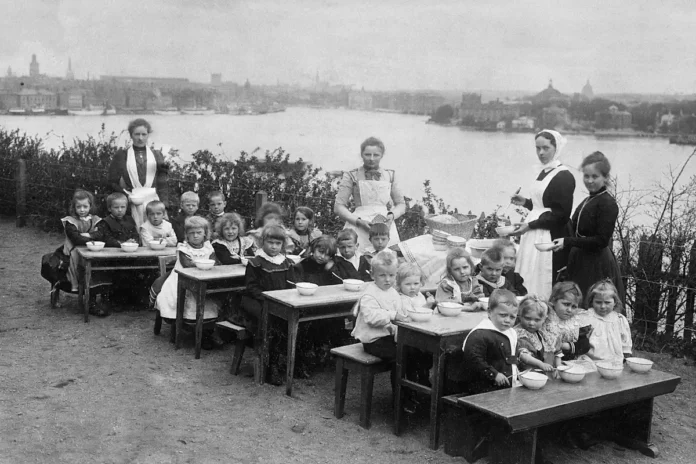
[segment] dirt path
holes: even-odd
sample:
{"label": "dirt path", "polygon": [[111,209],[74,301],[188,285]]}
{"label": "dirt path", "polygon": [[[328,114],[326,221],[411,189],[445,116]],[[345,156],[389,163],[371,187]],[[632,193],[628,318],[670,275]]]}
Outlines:
{"label": "dirt path", "polygon": [[[466,462],[427,448],[427,419],[417,416],[402,437],[393,436],[388,377],[381,375],[375,387],[372,430],[366,431],[357,425],[359,391],[357,379],[350,377],[345,419],[333,418],[333,377],[330,371],[315,374],[310,380],[297,380],[294,397],[285,396],[283,388],[253,384],[249,365],[244,365],[242,375],[233,378],[228,372],[234,346],[226,345],[223,351],[203,352],[200,360],[193,359],[192,338],[187,338],[184,349],[175,351],[168,341],[168,329],[165,325],[159,337],[152,334],[153,314],[146,311],[125,311],[83,324],[74,297],[63,297],[63,308],[51,309],[48,303],[49,285],[39,276],[39,256],[57,247],[62,238],[30,229],[17,229],[9,218],[0,218],[0,361],[0,463],[342,463],[421,464],[425,462],[462,463]],[[645,355],[657,361],[657,368],[682,376],[682,383],[675,394],[657,399],[652,438],[662,453],[658,462],[605,442],[587,452],[572,451],[553,446],[548,455],[554,463],[692,463],[696,454],[695,369],[667,356]]]}

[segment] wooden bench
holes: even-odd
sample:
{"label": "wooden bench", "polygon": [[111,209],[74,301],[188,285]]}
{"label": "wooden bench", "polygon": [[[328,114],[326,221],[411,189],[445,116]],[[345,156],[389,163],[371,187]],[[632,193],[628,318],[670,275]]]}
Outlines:
{"label": "wooden bench", "polygon": [[336,418],[343,418],[344,412],[345,400],[349,370],[359,371],[361,379],[360,418],[360,425],[364,428],[369,429],[371,425],[371,411],[374,376],[379,373],[391,370],[392,365],[378,357],[372,355],[365,352],[361,342],[355,344],[334,348],[330,352],[336,359],[335,388],[335,397],[334,414]]}
{"label": "wooden bench", "polygon": [[[227,331],[230,331],[236,334],[235,349],[231,366],[230,373],[236,376],[239,374],[243,354],[245,350],[246,340],[253,337],[253,334],[244,327],[232,323],[228,321],[216,322],[217,328]],[[257,370],[255,365],[255,372]]]}

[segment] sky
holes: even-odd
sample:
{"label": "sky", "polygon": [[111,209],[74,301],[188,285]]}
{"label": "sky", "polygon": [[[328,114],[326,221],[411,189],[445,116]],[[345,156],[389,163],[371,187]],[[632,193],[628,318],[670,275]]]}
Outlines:
{"label": "sky", "polygon": [[248,78],[252,84],[311,83],[318,71],[321,80],[372,90],[396,89],[535,91],[545,88],[551,78],[555,87],[566,93],[579,92],[588,78],[596,93],[696,93],[696,8],[693,0],[554,0],[501,1],[459,0],[342,0],[94,0],[23,0],[6,9],[0,20],[0,75],[10,66],[16,74],[27,74],[32,53],[37,55],[42,73],[63,77],[70,57],[77,79],[109,74],[184,78],[209,83],[211,73],[222,73],[223,80],[242,83]]}

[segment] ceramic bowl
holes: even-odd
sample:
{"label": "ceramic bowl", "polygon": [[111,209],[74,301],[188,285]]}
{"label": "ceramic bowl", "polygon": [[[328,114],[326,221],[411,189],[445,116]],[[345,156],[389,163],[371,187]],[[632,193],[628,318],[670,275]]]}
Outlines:
{"label": "ceramic bowl", "polygon": [[450,234],[441,230],[433,230],[431,234],[435,237],[446,239]]}
{"label": "ceramic bowl", "polygon": [[427,321],[432,317],[433,311],[428,308],[417,308],[414,310],[408,310],[408,315],[412,321],[417,322],[423,322]]}
{"label": "ceramic bowl", "polygon": [[360,280],[356,279],[344,279],[343,282],[344,289],[348,291],[356,292],[360,291],[364,282]]}
{"label": "ceramic bowl", "polygon": [[492,247],[493,245],[494,239],[472,239],[468,241],[467,245],[471,253],[474,258],[480,259],[484,251]]}
{"label": "ceramic bowl", "polygon": [[313,295],[316,291],[319,285],[313,283],[305,282],[296,282],[296,288],[299,294],[304,296],[308,296]]}
{"label": "ceramic bowl", "polygon": [[628,357],[630,358],[626,358],[626,362],[631,370],[638,373],[644,373],[650,371],[654,362],[644,358],[632,357]]}
{"label": "ceramic bowl", "polygon": [[446,241],[448,247],[452,248],[455,247],[465,247],[467,242],[466,238],[455,236],[449,236]]}
{"label": "ceramic bowl", "polygon": [[535,243],[535,246],[537,250],[544,252],[551,251],[551,249],[555,246],[553,242],[538,242],[540,243]]}
{"label": "ceramic bowl", "polygon": [[215,261],[211,259],[198,259],[194,261],[195,266],[199,269],[203,270],[207,270],[211,269],[214,265]]}
{"label": "ceramic bowl", "polygon": [[532,390],[536,390],[540,389],[547,383],[548,379],[547,375],[536,372],[527,372],[518,376],[522,384],[527,388]]}
{"label": "ceramic bowl", "polygon": [[148,242],[148,246],[153,250],[161,250],[165,248],[166,248],[167,243],[163,241],[161,242],[158,240],[153,240]]}
{"label": "ceramic bowl", "polygon": [[99,241],[91,241],[86,243],[88,250],[93,251],[99,251],[104,248],[105,244],[105,242]]}
{"label": "ceramic bowl", "polygon": [[461,313],[463,305],[459,303],[453,302],[442,302],[437,305],[439,311],[443,316],[452,317],[457,316]]}
{"label": "ceramic bowl", "polygon": [[437,243],[433,245],[435,251],[446,251],[450,248],[445,244],[441,244]]}
{"label": "ceramic bowl", "polygon": [[498,227],[495,229],[497,234],[502,237],[504,237],[508,236],[514,232],[518,228],[515,226],[511,225],[509,226],[504,226]]}
{"label": "ceramic bowl", "polygon": [[121,243],[121,249],[126,252],[134,252],[138,249],[139,245],[137,243],[131,242],[123,242],[125,243]]}
{"label": "ceramic bowl", "polygon": [[134,205],[139,206],[143,204],[145,199],[145,196],[137,194],[131,194],[128,198],[129,202]]}
{"label": "ceramic bowl", "polygon": [[606,379],[615,379],[621,376],[623,370],[623,366],[606,362],[597,362],[596,365],[598,371],[601,376]]}
{"label": "ceramic bowl", "polygon": [[572,366],[559,366],[557,369],[562,380],[569,383],[577,383],[581,381],[584,377],[586,373],[584,367],[577,365]]}

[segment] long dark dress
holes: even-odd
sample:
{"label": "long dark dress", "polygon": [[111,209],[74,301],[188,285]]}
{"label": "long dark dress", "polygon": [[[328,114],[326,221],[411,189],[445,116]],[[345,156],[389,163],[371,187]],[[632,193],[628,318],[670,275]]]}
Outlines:
{"label": "long dark dress", "polygon": [[624,289],[619,268],[611,247],[613,234],[618,214],[618,206],[614,197],[603,188],[599,191],[592,194],[579,205],[572,218],[572,226],[573,236],[564,238],[564,248],[569,248],[568,273],[568,278],[578,284],[585,298],[590,287],[598,281],[607,278],[611,279],[618,291],[619,297],[623,299]]}

